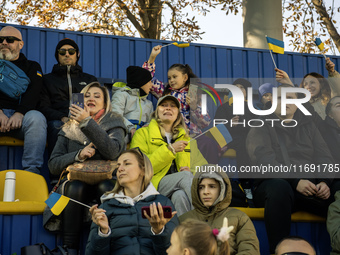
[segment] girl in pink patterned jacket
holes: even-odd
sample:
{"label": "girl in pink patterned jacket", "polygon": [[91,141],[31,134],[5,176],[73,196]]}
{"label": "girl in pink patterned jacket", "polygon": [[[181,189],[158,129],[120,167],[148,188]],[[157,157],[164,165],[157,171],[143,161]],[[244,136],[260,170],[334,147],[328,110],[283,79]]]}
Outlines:
{"label": "girl in pink patterned jacket", "polygon": [[[188,129],[190,133],[195,136],[202,133],[202,129],[208,126],[210,122],[210,118],[208,114],[203,116],[201,113],[201,107],[198,103],[196,98],[190,98],[188,95],[189,90],[190,78],[198,78],[193,72],[190,66],[186,64],[173,64],[168,71],[168,83],[166,84],[155,78],[155,60],[157,56],[161,51],[162,46],[158,45],[153,48],[148,60],[144,63],[142,67],[150,71],[153,77],[152,81],[153,85],[150,92],[157,98],[169,94],[177,98],[181,105],[181,113]],[[201,136],[197,139],[198,147],[201,152],[209,163],[218,163],[219,148],[217,142],[205,136]],[[212,149],[216,147],[216,150]]]}

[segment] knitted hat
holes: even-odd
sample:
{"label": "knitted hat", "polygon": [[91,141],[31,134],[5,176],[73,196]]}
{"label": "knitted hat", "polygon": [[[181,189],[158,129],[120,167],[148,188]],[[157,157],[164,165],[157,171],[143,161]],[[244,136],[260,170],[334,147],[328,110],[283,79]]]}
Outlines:
{"label": "knitted hat", "polygon": [[171,100],[175,102],[176,106],[180,109],[180,104],[179,100],[175,97],[171,95],[167,95],[162,97],[158,100],[156,108],[165,100]]}
{"label": "knitted hat", "polygon": [[148,83],[152,78],[152,77],[151,73],[147,70],[141,67],[137,66],[129,66],[126,70],[127,82],[127,86],[131,88],[140,88],[144,85]]}
{"label": "knitted hat", "polygon": [[259,88],[259,96],[260,100],[262,98],[264,94],[268,93],[272,93],[273,86],[274,88],[275,86],[270,83],[264,83],[266,84],[262,84]]}
{"label": "knitted hat", "polygon": [[237,79],[233,82],[233,85],[241,85],[247,90],[248,87],[252,87],[252,85],[248,80],[241,78]]}
{"label": "knitted hat", "polygon": [[77,46],[76,42],[71,39],[67,38],[63,38],[65,39],[60,40],[56,47],[55,53],[55,57],[58,63],[59,63],[58,55],[58,51],[62,46],[66,45],[70,45],[74,47],[75,50],[76,48],[77,59],[77,63],[80,57],[80,54],[78,44]]}

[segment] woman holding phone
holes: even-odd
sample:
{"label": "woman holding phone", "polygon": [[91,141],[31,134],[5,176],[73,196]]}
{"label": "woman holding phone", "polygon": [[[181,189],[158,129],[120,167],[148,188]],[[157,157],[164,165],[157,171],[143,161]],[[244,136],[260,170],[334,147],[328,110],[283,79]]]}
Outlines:
{"label": "woman holding phone", "polygon": [[[150,161],[147,156],[138,149],[131,149],[122,153],[118,160],[117,181],[113,190],[104,194],[101,198],[102,204],[98,209],[97,205],[92,206],[90,210],[93,220],[85,254],[88,255],[104,254],[115,255],[125,254],[134,255],[146,254],[150,255],[155,254],[159,255],[166,254],[166,250],[170,245],[171,234],[175,228],[179,223],[172,203],[167,197],[160,195],[151,182],[153,174],[153,169]],[[162,206],[166,208],[171,207],[173,211],[169,218],[165,218]],[[144,210],[145,206],[149,206],[150,215]],[[146,219],[144,219],[142,213]]]}
{"label": "woman holding phone", "polygon": [[[122,117],[115,113],[111,112],[111,107],[109,94],[106,88],[101,86],[98,82],[93,82],[88,85],[80,92],[84,94],[84,109],[74,104],[70,107],[70,120],[64,124],[58,135],[58,139],[48,163],[50,172],[54,175],[60,175],[63,170],[73,163],[91,160],[116,160],[125,147],[124,138],[126,134],[126,129]],[[84,207],[76,203],[69,203],[62,213],[62,230],[63,244],[74,251],[76,255],[79,247],[80,235],[83,224]],[[62,185],[59,186],[62,194],[73,199],[86,203],[92,202],[94,199],[99,202],[100,196],[114,187],[114,182],[111,180],[105,180],[95,185],[90,185],[78,180],[67,181],[66,178]]]}

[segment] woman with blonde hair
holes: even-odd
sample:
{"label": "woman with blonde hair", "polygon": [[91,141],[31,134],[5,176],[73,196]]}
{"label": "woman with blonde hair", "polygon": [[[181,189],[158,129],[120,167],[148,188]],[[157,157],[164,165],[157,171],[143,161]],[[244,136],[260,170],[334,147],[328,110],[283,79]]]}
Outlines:
{"label": "woman with blonde hair", "polygon": [[[86,255],[106,254],[111,255],[130,254],[128,255],[153,254],[158,255],[166,254],[166,250],[170,244],[170,236],[174,229],[178,224],[178,219],[173,205],[169,199],[159,194],[151,182],[153,171],[151,163],[147,156],[138,149],[131,149],[122,153],[118,160],[117,181],[114,189],[101,197],[102,204],[99,208],[95,204],[90,210],[93,220],[86,250]],[[143,207],[148,207],[150,214],[142,210]],[[171,207],[172,212],[170,215],[170,207]],[[163,211],[163,206],[166,206]]]}
{"label": "woman with blonde hair", "polygon": [[[81,92],[84,94],[84,109],[72,103],[70,110],[70,119],[62,128],[58,135],[58,139],[48,163],[50,172],[54,175],[60,175],[62,171],[70,165],[76,162],[82,162],[90,160],[116,160],[125,147],[124,138],[126,134],[126,129],[122,117],[110,111],[111,106],[109,94],[106,88],[101,86],[98,82],[93,82],[84,87]],[[62,222],[63,242],[68,248],[76,250],[79,249],[80,235],[83,223],[84,207],[76,203],[69,203],[62,214]],[[104,180],[95,185],[90,185],[84,182],[77,180],[67,181],[65,178],[61,191],[64,195],[84,203],[89,203],[94,199],[98,202],[101,195],[113,188],[114,184],[112,180]]]}
{"label": "woman with blonde hair", "polygon": [[191,201],[191,185],[193,176],[191,169],[194,171],[194,164],[190,165],[190,161],[195,161],[198,166],[207,162],[200,153],[198,149],[193,150],[193,140],[189,145],[190,138],[187,132],[180,110],[180,104],[177,98],[170,95],[166,95],[158,100],[156,109],[150,122],[149,126],[141,128],[137,130],[131,142],[131,147],[138,147],[150,158],[154,171],[154,175],[151,181],[157,190],[165,196],[171,198],[179,215],[191,210],[192,206]]}

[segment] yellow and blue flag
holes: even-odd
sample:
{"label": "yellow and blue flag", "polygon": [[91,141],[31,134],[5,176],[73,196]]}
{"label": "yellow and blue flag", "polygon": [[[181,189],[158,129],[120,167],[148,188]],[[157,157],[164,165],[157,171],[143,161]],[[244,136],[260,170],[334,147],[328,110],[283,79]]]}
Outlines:
{"label": "yellow and blue flag", "polygon": [[42,77],[42,73],[39,71],[37,71],[37,75],[41,77]]}
{"label": "yellow and blue flag", "polygon": [[45,202],[51,210],[54,215],[59,215],[64,209],[67,205],[70,199],[70,198],[67,197],[62,195],[55,192],[53,192]]}
{"label": "yellow and blue flag", "polygon": [[172,44],[180,48],[183,48],[191,46],[190,45],[190,43],[182,42],[173,42]]}
{"label": "yellow and blue flag", "polygon": [[269,49],[273,51],[275,53],[284,54],[284,42],[270,37],[266,37]]}
{"label": "yellow and blue flag", "polygon": [[224,124],[219,124],[214,127],[209,129],[210,130],[206,133],[206,137],[207,136],[214,139],[218,143],[221,148],[225,146],[232,141],[232,137],[228,130]]}
{"label": "yellow and blue flag", "polygon": [[314,41],[317,46],[320,50],[321,51],[325,50],[324,49],[324,44],[321,40],[320,38],[316,37],[315,41]]}

